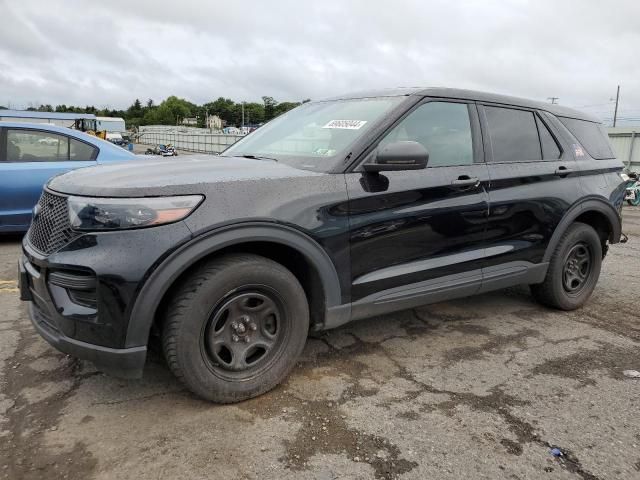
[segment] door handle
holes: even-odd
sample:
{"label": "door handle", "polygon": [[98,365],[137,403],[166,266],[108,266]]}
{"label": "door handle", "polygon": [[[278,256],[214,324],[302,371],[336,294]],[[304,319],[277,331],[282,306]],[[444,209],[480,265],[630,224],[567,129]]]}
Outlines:
{"label": "door handle", "polygon": [[555,171],[555,175],[558,176],[566,176],[574,171],[572,169],[565,166],[559,166]]}
{"label": "door handle", "polygon": [[466,175],[461,175],[450,183],[454,186],[462,187],[467,186],[474,186],[476,187],[480,185],[480,181],[478,177],[470,177]]}

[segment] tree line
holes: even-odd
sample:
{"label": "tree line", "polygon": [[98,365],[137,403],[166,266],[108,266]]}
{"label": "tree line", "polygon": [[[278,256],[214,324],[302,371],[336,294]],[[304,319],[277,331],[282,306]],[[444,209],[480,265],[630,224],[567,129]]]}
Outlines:
{"label": "tree line", "polygon": [[240,126],[242,122],[242,112],[244,103],[244,125],[251,125],[261,124],[301,104],[310,101],[309,99],[298,102],[277,102],[273,97],[263,96],[262,102],[236,102],[228,98],[220,97],[216,100],[202,105],[197,105],[184,99],[175,96],[171,96],[157,104],[150,98],[143,104],[138,98],[125,110],[98,108],[89,105],[82,107],[62,104],[54,106],[48,104],[27,108],[27,110],[34,111],[70,113],[89,113],[98,116],[120,117],[124,118],[127,128],[133,128],[142,125],[175,125],[182,122],[183,118],[197,118],[197,127],[205,127],[206,115],[215,115],[221,118],[226,126]]}

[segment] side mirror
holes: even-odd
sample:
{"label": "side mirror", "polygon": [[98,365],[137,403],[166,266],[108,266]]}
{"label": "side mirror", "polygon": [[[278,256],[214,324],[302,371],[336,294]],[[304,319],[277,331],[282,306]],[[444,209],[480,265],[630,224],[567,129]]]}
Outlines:
{"label": "side mirror", "polygon": [[367,163],[363,165],[363,169],[368,172],[415,170],[426,168],[428,162],[429,154],[426,148],[420,143],[413,141],[399,141],[388,144],[377,152],[374,163]]}

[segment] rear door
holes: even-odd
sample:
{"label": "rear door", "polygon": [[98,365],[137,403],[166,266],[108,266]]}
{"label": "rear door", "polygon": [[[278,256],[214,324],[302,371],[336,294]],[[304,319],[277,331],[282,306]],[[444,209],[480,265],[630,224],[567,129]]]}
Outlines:
{"label": "rear door", "polygon": [[568,147],[561,145],[560,136],[544,113],[535,110],[501,105],[484,104],[479,106],[485,149],[490,180],[489,191],[490,204],[487,233],[487,257],[484,269],[483,290],[496,287],[495,283],[509,276],[544,271],[543,267],[534,268],[542,261],[547,246],[556,227],[567,210],[582,195],[576,162]]}
{"label": "rear door", "polygon": [[[360,317],[421,303],[446,296],[456,289],[457,295],[474,293],[480,285],[486,223],[488,171],[482,157],[482,145],[475,103],[444,99],[430,99],[417,106],[396,123],[375,147],[379,148],[389,142],[410,140],[421,143],[430,153],[427,169],[408,171],[388,171],[372,174],[359,170],[345,175],[350,199],[352,297],[354,318]],[[371,161],[368,155],[364,162]]]}
{"label": "rear door", "polygon": [[39,198],[44,184],[53,176],[80,167],[94,165],[99,150],[94,146],[68,136],[44,130],[24,128],[4,128],[0,135],[0,231],[24,231],[30,223],[32,210]]}

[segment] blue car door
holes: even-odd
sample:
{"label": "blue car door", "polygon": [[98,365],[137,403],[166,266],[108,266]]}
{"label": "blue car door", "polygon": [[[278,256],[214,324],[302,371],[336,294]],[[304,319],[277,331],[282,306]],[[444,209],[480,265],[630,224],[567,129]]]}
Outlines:
{"label": "blue car door", "polygon": [[0,133],[0,232],[19,232],[27,229],[31,219],[32,209],[38,201],[44,184],[53,176],[77,168],[96,164],[98,149],[94,146],[71,137],[50,131],[33,128],[16,128],[10,127]]}

